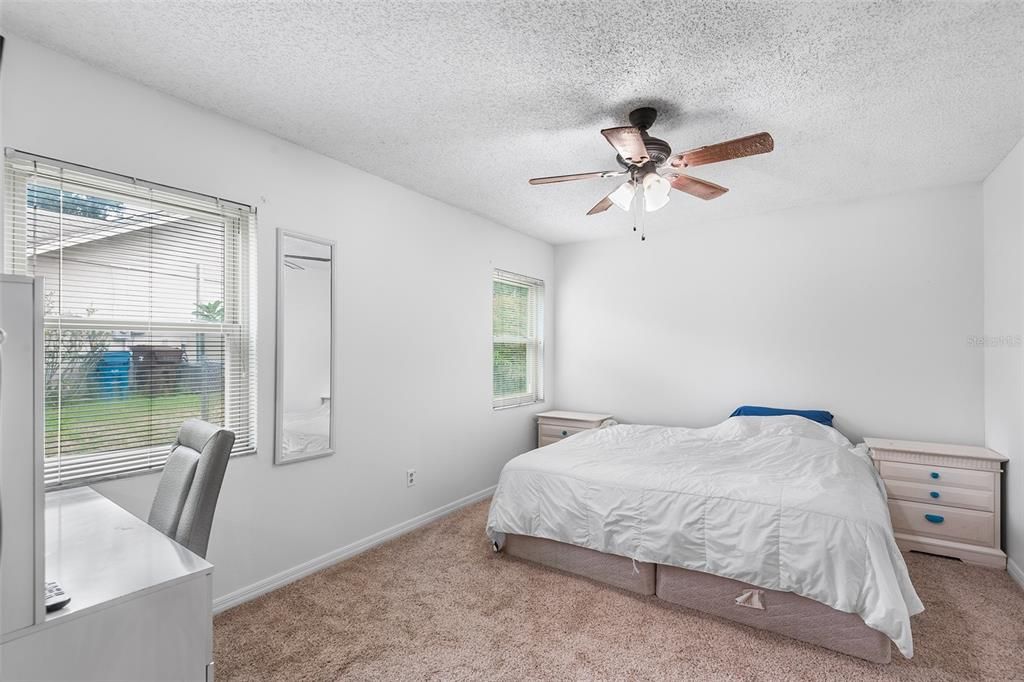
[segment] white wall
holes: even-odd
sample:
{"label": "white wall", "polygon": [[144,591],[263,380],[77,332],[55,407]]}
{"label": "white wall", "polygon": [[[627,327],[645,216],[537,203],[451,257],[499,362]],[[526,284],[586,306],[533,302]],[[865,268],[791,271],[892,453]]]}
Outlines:
{"label": "white wall", "polygon": [[988,344],[985,349],[985,437],[987,446],[1010,458],[1006,466],[1004,507],[1005,549],[1020,581],[1024,579],[1024,499],[1024,348],[1020,345],[1024,331],[1024,279],[1021,274],[1024,264],[1024,140],[1022,140],[983,183],[985,291],[985,334]]}
{"label": "white wall", "polygon": [[[221,596],[494,484],[503,462],[535,444],[531,416],[545,405],[495,412],[491,408],[491,269],[498,267],[541,278],[553,289],[553,249],[548,245],[301,148],[11,36],[4,54],[3,144],[23,150],[257,205],[259,213],[259,455],[231,461],[216,515],[208,557],[216,564],[214,596]],[[274,335],[275,228],[281,227],[338,240],[338,407],[339,451],[335,456],[282,467],[272,466]],[[150,475],[97,485],[98,489],[139,515],[146,515],[159,477]],[[405,469],[418,468],[418,486],[405,488]]]}
{"label": "white wall", "polygon": [[837,426],[852,438],[873,436],[970,443],[983,440],[983,353],[968,338],[982,334],[981,187],[973,184],[845,203],[816,205],[753,217],[696,225],[663,226],[644,243],[635,237],[557,247],[558,290],[555,319],[558,342],[555,370],[559,408],[611,412],[624,421],[697,426],[718,423],[740,404],[827,409],[835,413]]}

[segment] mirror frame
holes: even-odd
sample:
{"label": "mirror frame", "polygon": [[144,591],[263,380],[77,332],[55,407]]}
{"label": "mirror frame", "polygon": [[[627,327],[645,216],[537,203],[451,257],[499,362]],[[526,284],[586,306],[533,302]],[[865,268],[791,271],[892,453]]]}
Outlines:
{"label": "mirror frame", "polygon": [[[276,277],[276,309],[275,332],[276,354],[275,381],[275,427],[274,464],[283,465],[333,455],[336,450],[336,415],[335,411],[337,404],[335,354],[336,348],[336,320],[335,289],[337,280],[336,267],[336,242],[316,236],[279,228],[277,232]],[[295,238],[318,244],[329,248],[331,261],[329,301],[330,309],[330,411],[329,440],[328,449],[288,456],[283,450],[283,431],[284,403],[283,396],[285,361],[284,326],[286,315],[284,308],[284,242],[285,238]]]}

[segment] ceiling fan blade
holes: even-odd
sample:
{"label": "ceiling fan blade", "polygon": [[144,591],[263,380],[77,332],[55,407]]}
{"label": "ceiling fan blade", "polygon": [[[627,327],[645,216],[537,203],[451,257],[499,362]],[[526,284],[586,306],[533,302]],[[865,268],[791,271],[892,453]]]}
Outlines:
{"label": "ceiling fan blade", "polygon": [[651,159],[643,139],[641,131],[635,127],[619,127],[601,130],[601,132],[624,160],[628,163],[636,165],[642,165]]}
{"label": "ceiling fan blade", "polygon": [[774,141],[770,134],[766,132],[756,134],[696,149],[674,155],[669,161],[670,165],[677,168],[684,168],[709,164],[759,154],[771,152],[774,148]]}
{"label": "ceiling fan blade", "polygon": [[610,196],[606,196],[596,204],[588,211],[587,215],[594,215],[606,211],[614,204],[609,197]]}
{"label": "ceiling fan blade", "polygon": [[678,173],[671,181],[672,187],[676,189],[705,200],[709,200],[720,196],[730,190],[714,183]]}
{"label": "ceiling fan blade", "polygon": [[626,171],[605,171],[603,172],[594,172],[555,176],[533,178],[529,180],[529,184],[534,185],[538,185],[556,183],[569,181],[589,179],[609,177],[614,177],[624,174]]}

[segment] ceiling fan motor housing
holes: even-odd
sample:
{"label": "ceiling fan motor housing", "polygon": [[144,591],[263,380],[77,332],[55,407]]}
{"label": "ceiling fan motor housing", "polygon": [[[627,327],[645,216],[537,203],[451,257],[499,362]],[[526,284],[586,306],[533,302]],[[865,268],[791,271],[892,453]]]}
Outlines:
{"label": "ceiling fan motor housing", "polygon": [[653,162],[659,166],[666,162],[672,152],[670,145],[665,141],[658,138],[651,137],[644,131],[642,136],[650,157]]}
{"label": "ceiling fan motor housing", "polygon": [[[642,137],[651,162],[656,166],[662,166],[671,155],[672,151],[670,146],[666,141],[650,136],[643,130]],[[616,160],[622,167],[627,169],[631,167],[631,164],[624,160],[621,155],[617,155]]]}
{"label": "ceiling fan motor housing", "polygon": [[[657,166],[663,165],[671,154],[671,146],[663,140],[650,136],[647,131],[655,122],[658,114],[656,109],[652,107],[642,107],[632,110],[628,116],[631,125],[640,130],[646,148],[651,161]],[[626,163],[619,155],[616,160],[624,167],[628,168],[630,164]]]}

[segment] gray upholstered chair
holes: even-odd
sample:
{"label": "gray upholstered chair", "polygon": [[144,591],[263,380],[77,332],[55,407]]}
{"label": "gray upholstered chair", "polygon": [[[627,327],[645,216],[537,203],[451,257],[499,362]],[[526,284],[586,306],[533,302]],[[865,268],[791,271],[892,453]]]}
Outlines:
{"label": "gray upholstered chair", "polygon": [[234,433],[215,425],[196,419],[188,419],[180,428],[161,477],[148,520],[149,524],[195,553],[205,558],[215,509],[231,449],[235,439]]}

